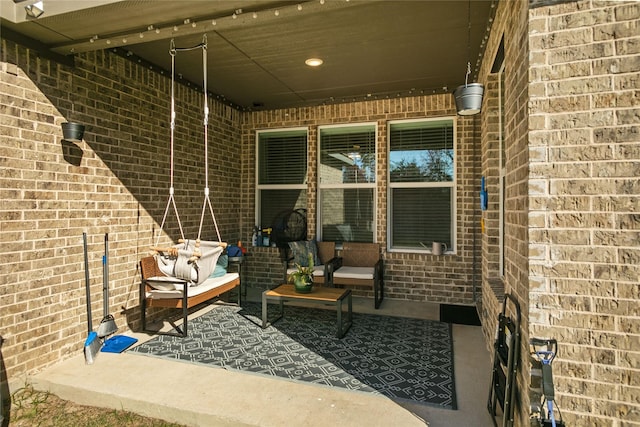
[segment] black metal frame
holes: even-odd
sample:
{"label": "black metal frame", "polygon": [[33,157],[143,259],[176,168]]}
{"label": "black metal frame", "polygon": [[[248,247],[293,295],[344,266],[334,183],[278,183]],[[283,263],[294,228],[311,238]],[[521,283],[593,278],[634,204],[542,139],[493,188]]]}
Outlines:
{"label": "black metal frame", "polygon": [[[373,287],[374,291],[374,308],[378,310],[384,297],[384,261],[381,257],[374,266],[374,275],[373,279],[374,283]],[[342,257],[335,257],[330,261],[331,265],[331,287],[336,287],[333,283],[333,273],[341,267],[342,267]],[[338,286],[352,286],[350,285],[343,285],[339,284]]]}
{"label": "black metal frame", "polygon": [[[175,336],[185,338],[188,334],[188,316],[189,312],[188,301],[188,293],[186,289],[183,290],[182,297],[182,328],[169,319],[169,323],[177,333],[148,330],[146,326],[146,311],[147,307],[146,288],[146,280],[142,280],[140,287],[140,296],[141,314],[142,332],[152,332],[159,335]],[[240,285],[236,286],[238,295],[237,298],[237,306],[241,306],[242,297],[241,280],[240,281]],[[186,287],[188,286],[188,282],[176,278],[175,281],[167,281],[167,283],[182,284]],[[213,298],[220,298],[220,296]]]}
{"label": "black metal frame", "polygon": [[[282,318],[284,314],[284,303],[290,301],[301,301],[319,304],[331,305],[335,305],[337,313],[337,330],[336,335],[339,339],[343,337],[350,328],[352,324],[352,299],[351,290],[347,289],[334,301],[329,302],[324,300],[320,300],[304,297],[308,294],[302,294],[295,296],[271,295],[267,294],[271,291],[278,289],[276,287],[272,290],[267,290],[262,293],[262,327],[263,329],[273,324]],[[270,321],[268,319],[268,303],[269,299],[278,302],[280,307],[280,312],[276,318]],[[343,320],[343,303],[346,299],[347,305],[346,319]],[[289,286],[287,285],[279,285],[282,286]]]}
{"label": "black metal frame", "polygon": [[[520,356],[520,332],[521,312],[519,304],[515,297],[508,293],[503,302],[502,312],[498,315],[498,333],[494,345],[494,356],[492,374],[492,380],[487,407],[495,426],[499,426],[496,421],[497,405],[500,404],[502,411],[502,427],[512,427],[514,423],[515,382]],[[507,304],[510,300],[515,308],[515,319],[506,314]]]}

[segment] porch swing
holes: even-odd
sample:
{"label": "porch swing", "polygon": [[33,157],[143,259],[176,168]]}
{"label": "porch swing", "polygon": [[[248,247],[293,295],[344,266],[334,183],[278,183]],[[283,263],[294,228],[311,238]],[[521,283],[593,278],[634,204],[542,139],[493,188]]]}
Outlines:
{"label": "porch swing", "polygon": [[[171,324],[181,336],[187,336],[187,321],[188,309],[207,300],[217,297],[241,284],[238,273],[227,273],[224,269],[220,275],[217,270],[218,261],[228,243],[222,241],[209,195],[208,146],[208,120],[207,71],[207,40],[204,34],[202,44],[188,48],[176,48],[173,38],[170,45],[171,65],[171,112],[170,135],[170,181],[169,196],[155,244],[151,249],[152,255],[142,259],[140,264],[142,276],[140,296],[142,315],[142,328],[146,332],[146,307],[182,308],[183,328]],[[175,58],[178,51],[202,49],[204,84],[204,148],[205,180],[204,197],[197,238],[193,240],[185,239],[184,232],[174,197],[174,154],[175,106]],[[176,245],[166,246],[158,245],[171,207],[176,217],[181,237]],[[218,241],[201,241],[203,225],[207,207],[211,215]],[[238,291],[238,306],[240,303],[240,292]]]}

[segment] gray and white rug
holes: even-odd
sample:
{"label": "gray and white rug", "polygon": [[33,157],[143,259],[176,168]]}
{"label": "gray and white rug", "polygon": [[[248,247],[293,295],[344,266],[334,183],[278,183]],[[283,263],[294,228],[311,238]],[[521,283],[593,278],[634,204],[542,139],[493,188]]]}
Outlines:
{"label": "gray and white rug", "polygon": [[189,333],[187,338],[160,335],[129,350],[129,352],[273,376],[281,378],[384,395],[394,400],[431,405],[456,410],[456,400],[453,359],[453,344],[450,324],[436,321],[353,313],[353,326],[342,339],[335,338],[336,313],[332,310],[290,306],[285,306],[285,317],[264,330],[257,326],[261,305],[248,303],[243,307],[219,306],[200,317],[189,322]]}

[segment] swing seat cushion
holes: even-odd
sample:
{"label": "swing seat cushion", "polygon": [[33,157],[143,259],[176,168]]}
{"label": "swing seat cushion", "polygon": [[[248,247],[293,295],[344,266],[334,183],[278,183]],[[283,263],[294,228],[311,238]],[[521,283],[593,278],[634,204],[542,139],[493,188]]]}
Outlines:
{"label": "swing seat cushion", "polygon": [[159,276],[148,279],[147,283],[151,288],[155,290],[166,291],[172,291],[176,290],[176,279],[171,277],[165,276]]}
{"label": "swing seat cushion", "polygon": [[227,273],[220,277],[209,277],[197,286],[189,286],[190,282],[165,275],[159,268],[154,256],[144,257],[140,262],[142,280],[140,286],[140,295],[142,330],[146,332],[146,309],[153,307],[182,309],[183,324],[181,329],[177,328],[178,336],[187,337],[188,309],[215,298],[219,298],[224,294],[237,288],[237,301],[239,306],[241,297],[240,286],[240,278],[238,273]]}
{"label": "swing seat cushion", "polygon": [[[171,299],[182,298],[184,286],[186,282],[172,277],[164,276],[156,276],[146,279],[146,283],[152,288],[146,292],[146,299]],[[225,285],[239,279],[238,273],[227,273],[219,277],[210,277],[198,286],[186,286],[187,292],[187,297],[191,298]]]}

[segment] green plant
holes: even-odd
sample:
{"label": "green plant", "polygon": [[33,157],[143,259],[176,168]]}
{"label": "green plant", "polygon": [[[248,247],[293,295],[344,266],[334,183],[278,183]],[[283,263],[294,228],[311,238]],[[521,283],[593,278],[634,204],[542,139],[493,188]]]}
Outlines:
{"label": "green plant", "polygon": [[313,255],[309,252],[308,259],[308,266],[303,266],[298,263],[295,264],[296,270],[288,275],[288,279],[289,283],[304,284],[311,284],[313,281],[314,264],[313,259]]}
{"label": "green plant", "polygon": [[10,414],[5,414],[5,421],[9,421],[10,427],[66,427],[70,426],[93,427],[179,427],[182,425],[144,416],[127,411],[81,405],[73,402],[61,399],[54,394],[44,391],[35,390],[32,385],[28,383],[11,394]]}

